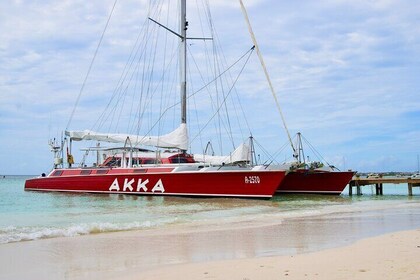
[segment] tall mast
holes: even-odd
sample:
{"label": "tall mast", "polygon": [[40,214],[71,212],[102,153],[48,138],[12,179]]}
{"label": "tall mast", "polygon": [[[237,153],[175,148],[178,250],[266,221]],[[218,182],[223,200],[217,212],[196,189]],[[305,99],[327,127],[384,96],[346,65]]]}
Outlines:
{"label": "tall mast", "polygon": [[181,43],[180,50],[180,77],[181,87],[180,91],[181,95],[181,123],[186,123],[187,116],[186,103],[186,65],[187,61],[186,57],[187,47],[186,43],[187,39],[186,34],[188,23],[186,20],[186,0],[181,0],[180,23],[180,45]]}

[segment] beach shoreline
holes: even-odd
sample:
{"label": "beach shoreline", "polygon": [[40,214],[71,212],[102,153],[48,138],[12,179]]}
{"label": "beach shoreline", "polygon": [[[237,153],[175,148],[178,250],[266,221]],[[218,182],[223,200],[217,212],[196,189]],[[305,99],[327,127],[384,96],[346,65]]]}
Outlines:
{"label": "beach shoreline", "polygon": [[[272,279],[280,273],[290,269],[275,265],[292,257],[322,259],[325,253],[333,259],[341,259],[342,263],[336,265],[344,267],[351,260],[347,257],[342,259],[340,250],[348,251],[347,247],[357,246],[360,239],[365,251],[374,254],[378,247],[373,245],[378,239],[382,247],[387,248],[389,244],[392,252],[398,251],[389,240],[389,235],[397,236],[399,242],[407,248],[412,238],[419,244],[420,224],[418,217],[420,210],[416,203],[415,207],[373,210],[365,212],[334,213],[272,221],[269,216],[257,220],[244,220],[236,223],[176,225],[168,227],[134,231],[92,234],[83,236],[54,238],[4,244],[0,245],[0,279],[32,279],[36,278],[73,279],[177,279],[173,274],[180,270],[184,272],[179,279]],[[255,267],[258,274],[269,273],[262,278],[258,278],[251,270],[247,275],[235,275],[235,270],[239,273],[261,263],[262,268]],[[217,277],[210,277],[202,268],[211,268]],[[275,267],[275,275],[264,271],[264,267]],[[311,270],[306,272],[325,276],[321,267],[319,271]],[[411,250],[402,250],[402,259],[406,259],[404,251]],[[415,253],[419,253],[420,249],[416,247]],[[380,268],[370,268],[370,272]],[[239,268],[232,271],[231,266]],[[395,263],[394,268],[401,265]]]}
{"label": "beach shoreline", "polygon": [[164,279],[256,279],[289,279],[293,280],[302,279],[406,279],[418,279],[420,275],[420,229],[403,231],[362,239],[350,245],[308,253],[293,255],[219,261],[199,263],[176,265],[145,271],[132,271],[119,279],[147,279],[151,280]]}

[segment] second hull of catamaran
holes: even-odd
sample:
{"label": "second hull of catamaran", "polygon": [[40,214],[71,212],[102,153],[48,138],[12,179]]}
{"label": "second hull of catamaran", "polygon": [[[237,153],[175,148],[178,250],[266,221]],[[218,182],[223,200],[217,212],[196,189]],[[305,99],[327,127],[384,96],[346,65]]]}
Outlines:
{"label": "second hull of catamaran", "polygon": [[337,195],[341,194],[344,189],[353,177],[354,172],[350,171],[328,171],[306,170],[299,170],[289,171],[286,177],[280,184],[276,192],[279,193],[303,193],[326,194]]}
{"label": "second hull of catamaran", "polygon": [[270,170],[282,170],[287,172],[286,176],[279,185],[275,193],[300,193],[323,194],[337,195],[341,194],[344,189],[350,181],[355,173],[352,171],[342,171],[319,169],[295,169],[291,170],[283,166],[278,166],[275,165],[271,166],[257,166],[252,169],[255,170],[261,170],[265,169]]}
{"label": "second hull of catamaran", "polygon": [[109,193],[144,195],[175,196],[231,197],[260,198],[269,198],[273,196],[278,186],[285,177],[285,171],[220,170],[208,170],[204,168],[193,171],[183,168],[162,166],[164,167],[134,168],[107,168],[85,169],[76,168],[68,169],[55,169],[46,176],[27,180],[25,184],[25,190],[36,191],[47,191],[93,193]]}

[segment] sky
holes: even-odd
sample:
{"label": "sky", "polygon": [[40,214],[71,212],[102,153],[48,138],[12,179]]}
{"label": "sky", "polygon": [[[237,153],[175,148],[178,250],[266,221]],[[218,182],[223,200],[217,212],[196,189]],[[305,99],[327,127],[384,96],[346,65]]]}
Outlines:
{"label": "sky", "polygon": [[[363,1],[322,0],[318,1],[244,0],[252,26],[264,58],[291,134],[301,132],[304,136],[328,162],[342,169],[350,169],[362,172],[417,171],[420,151],[420,34],[420,1],[377,0]],[[50,171],[52,164],[52,155],[49,150],[48,139],[59,136],[66,127],[115,0],[83,0],[41,1],[11,0],[0,2],[0,156],[0,174],[37,174]],[[113,88],[130,54],[139,29],[145,19],[147,3],[143,0],[118,0],[80,101],[81,108],[76,111],[77,116],[71,124],[72,129],[85,129],[84,124],[93,122],[100,110],[101,102]],[[254,52],[238,86],[240,91],[246,92],[243,105],[253,128],[253,134],[268,151],[272,152],[288,141],[257,57]],[[252,44],[238,1],[210,1],[214,24],[228,61],[232,62],[242,55]]]}

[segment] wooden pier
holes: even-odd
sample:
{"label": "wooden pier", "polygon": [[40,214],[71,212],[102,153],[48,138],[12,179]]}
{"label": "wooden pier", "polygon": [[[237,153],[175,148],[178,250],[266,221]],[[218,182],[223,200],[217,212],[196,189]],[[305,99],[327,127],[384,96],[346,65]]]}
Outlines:
{"label": "wooden pier", "polygon": [[415,187],[420,187],[420,178],[400,177],[387,177],[373,178],[359,177],[355,176],[349,183],[349,195],[353,195],[353,189],[355,186],[357,195],[361,195],[361,187],[368,185],[375,185],[376,195],[383,195],[383,184],[407,184],[408,188],[408,195],[411,196],[413,195],[412,189]]}

